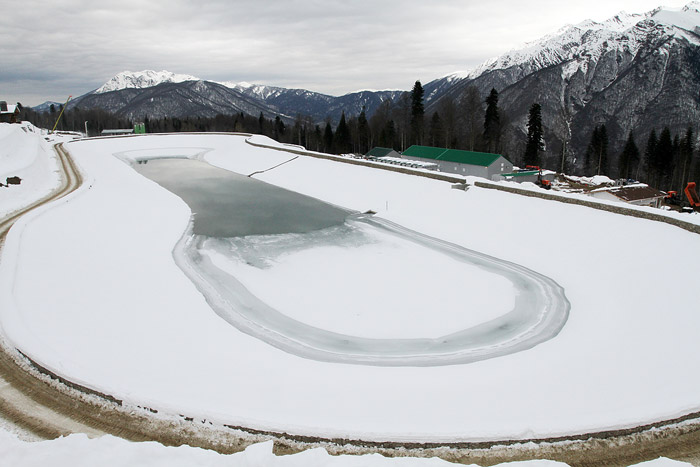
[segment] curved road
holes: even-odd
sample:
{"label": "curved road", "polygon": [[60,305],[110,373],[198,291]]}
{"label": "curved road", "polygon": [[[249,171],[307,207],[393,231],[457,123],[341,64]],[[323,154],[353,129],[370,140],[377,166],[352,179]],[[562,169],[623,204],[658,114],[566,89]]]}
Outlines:
{"label": "curved road", "polygon": [[[663,456],[700,464],[700,414],[691,414],[683,418],[616,432],[589,433],[567,438],[473,443],[421,444],[414,443],[404,444],[351,440],[315,438],[256,431],[242,427],[216,426],[181,415],[181,420],[151,416],[156,411],[143,407],[125,407],[115,398],[94,392],[48,372],[26,358],[18,351],[3,344],[0,353],[0,416],[46,440],[73,433],[86,433],[94,437],[107,433],[134,441],[154,440],[167,445],[188,445],[212,449],[224,453],[236,452],[255,442],[273,439],[276,454],[290,453],[314,447],[324,447],[332,454],[378,452],[387,456],[440,457],[449,461],[487,465],[510,461],[544,458],[561,461],[573,466],[624,466]],[[63,181],[60,187],[51,194],[0,221],[0,247],[12,224],[24,214],[40,205],[60,198],[78,188],[82,182],[82,177],[71,159],[61,145],[56,145]]]}

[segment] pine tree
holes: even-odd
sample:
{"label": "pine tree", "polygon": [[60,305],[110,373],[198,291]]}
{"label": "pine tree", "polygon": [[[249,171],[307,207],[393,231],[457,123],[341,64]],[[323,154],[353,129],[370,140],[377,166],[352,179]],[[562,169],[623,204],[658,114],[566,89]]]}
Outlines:
{"label": "pine tree", "polygon": [[589,174],[594,173],[598,175],[608,173],[608,157],[607,153],[608,149],[608,139],[606,126],[603,124],[594,128],[591,139],[586,151],[584,160],[585,172]]}
{"label": "pine tree", "polygon": [[349,129],[346,120],[344,110],[341,115],[340,121],[336,129],[334,141],[335,147],[335,152],[341,154],[350,152],[351,142],[351,138]]}
{"label": "pine tree", "polygon": [[599,135],[600,141],[599,146],[597,149],[598,162],[597,163],[597,175],[609,173],[608,166],[608,138],[606,126],[604,124],[600,126]]}
{"label": "pine tree", "polygon": [[262,112],[260,112],[258,119],[258,133],[262,135],[266,134],[265,133],[265,120],[264,116]]}
{"label": "pine tree", "polygon": [[444,133],[441,117],[437,111],[433,113],[430,124],[429,135],[430,146],[440,146],[442,141],[443,131]]}
{"label": "pine tree", "polygon": [[524,157],[524,161],[526,165],[540,166],[540,162],[539,151],[544,149],[541,113],[541,107],[538,103],[534,103],[530,108],[527,127],[528,131],[527,140]]}
{"label": "pine tree", "polygon": [[369,138],[370,140],[369,127],[368,122],[366,116],[366,110],[363,104],[361,112],[358,117],[357,121],[358,127],[358,153],[364,154],[369,151]]}
{"label": "pine tree", "polygon": [[380,146],[388,148],[395,148],[396,134],[396,129],[395,125],[394,120],[388,120],[385,125],[383,129],[381,130],[379,144]]}
{"label": "pine tree", "polygon": [[681,176],[678,188],[678,191],[683,190],[687,184],[689,175],[694,152],[695,151],[694,134],[692,127],[688,126],[686,133],[681,143],[679,164]]}
{"label": "pine tree", "polygon": [[278,141],[281,141],[285,134],[285,127],[284,123],[279,116],[275,116],[274,131],[274,139]]}
{"label": "pine tree", "polygon": [[325,126],[323,138],[324,146],[324,152],[329,153],[333,152],[333,146],[334,136],[332,128],[330,122],[326,122],[326,126]]}
{"label": "pine tree", "polygon": [[653,176],[649,182],[660,189],[667,189],[669,176],[673,170],[673,143],[669,127],[664,127],[659,137],[651,162],[651,167]]}
{"label": "pine tree", "polygon": [[412,144],[422,144],[424,123],[424,108],[423,101],[424,91],[420,81],[416,81],[411,92],[411,140]]}
{"label": "pine tree", "polygon": [[479,124],[483,109],[478,90],[475,85],[471,85],[463,92],[460,102],[460,110],[465,122],[466,139],[465,144],[467,150],[474,151],[479,143]]}
{"label": "pine tree", "polygon": [[584,173],[588,175],[592,173],[596,167],[598,148],[600,145],[600,133],[599,126],[596,125],[593,130],[590,141],[587,147],[584,158]]}
{"label": "pine tree", "polygon": [[640,153],[631,131],[619,159],[619,173],[621,178],[628,179],[632,172],[632,167],[639,164]]}
{"label": "pine tree", "polygon": [[637,171],[637,180],[645,179],[645,181],[649,181],[649,179],[652,175],[652,166],[655,156],[658,139],[655,129],[651,129],[645,149],[644,160],[640,164]]}
{"label": "pine tree", "polygon": [[484,123],[484,137],[487,151],[493,153],[497,151],[500,135],[500,119],[498,105],[498,93],[493,87],[485,102],[486,104],[486,109]]}

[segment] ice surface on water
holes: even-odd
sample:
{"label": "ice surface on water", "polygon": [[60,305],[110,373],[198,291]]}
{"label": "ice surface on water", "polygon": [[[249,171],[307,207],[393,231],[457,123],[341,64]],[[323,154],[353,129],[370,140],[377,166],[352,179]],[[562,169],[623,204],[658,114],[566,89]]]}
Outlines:
{"label": "ice surface on water", "polygon": [[[194,223],[173,252],[176,262],[197,286],[217,314],[236,328],[280,349],[302,357],[324,361],[387,366],[431,366],[467,363],[521,351],[556,336],[567,320],[570,307],[562,288],[550,279],[523,267],[415,232],[382,219],[353,214],[335,206],[196,161],[151,161],[142,173],[182,197],[194,213]],[[324,274],[323,267],[344,261],[344,268]],[[427,280],[440,273],[456,282]],[[373,285],[372,293],[363,296],[363,285]],[[361,311],[363,315],[349,320],[349,314]],[[466,297],[469,283],[477,287]],[[376,284],[387,284],[385,293]],[[427,290],[420,290],[424,283],[431,284]],[[304,267],[293,268],[300,260]],[[290,312],[289,303],[297,304]],[[458,279],[469,276],[462,284]]]}
{"label": "ice surface on water", "polygon": [[[244,285],[230,267],[230,261],[220,261],[207,246],[210,239],[202,236],[184,237],[174,254],[178,263],[201,290],[217,314],[240,330],[290,353],[315,360],[382,366],[433,366],[468,363],[524,350],[556,336],[566,322],[570,306],[561,288],[550,279],[520,266],[478,253],[459,246],[420,234],[385,220],[359,217],[348,221],[363,223],[371,229],[377,229],[381,235],[395,236],[400,240],[414,243],[414,248],[423,248],[439,254],[451,256],[455,261],[475,266],[504,277],[517,290],[513,309],[487,322],[436,337],[394,338],[370,338],[346,334],[310,325],[289,316],[267,303]],[[257,239],[257,247],[266,242],[281,258],[283,241],[270,238]],[[246,246],[239,257],[252,258],[255,247]],[[310,234],[327,240],[333,238],[332,231]],[[291,244],[304,245],[309,239],[293,236]],[[314,293],[314,284],[307,284],[299,293]],[[263,270],[275,270],[271,263],[260,263]],[[264,261],[271,262],[274,255],[268,255]],[[383,305],[369,302],[368,307]]]}
{"label": "ice surface on water", "polygon": [[301,235],[255,236],[240,238],[203,240],[200,252],[218,268],[233,276],[254,295],[286,316],[312,326],[339,333],[368,338],[435,338],[486,322],[509,312],[514,308],[516,289],[509,280],[484,268],[460,261],[449,255],[424,247],[366,224],[349,219],[345,225]]}
{"label": "ice surface on water", "polygon": [[368,235],[361,229],[346,223],[341,225],[318,230],[303,234],[295,233],[272,235],[256,235],[224,238],[212,237],[206,240],[205,248],[224,254],[240,262],[262,269],[267,269],[274,263],[279,261],[280,257],[313,248],[326,247],[336,247],[355,248],[377,242],[377,240]]}

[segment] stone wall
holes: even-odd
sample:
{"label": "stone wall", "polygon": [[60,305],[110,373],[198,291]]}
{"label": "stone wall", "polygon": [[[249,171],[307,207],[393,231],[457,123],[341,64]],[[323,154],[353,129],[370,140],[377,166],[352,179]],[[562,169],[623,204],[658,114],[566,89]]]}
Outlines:
{"label": "stone wall", "polygon": [[509,186],[499,185],[483,182],[475,182],[475,186],[482,188],[498,190],[520,195],[555,201],[563,203],[578,205],[600,210],[669,224],[700,235],[700,225],[674,218],[663,214],[630,208],[623,205],[618,206],[570,197],[554,194],[556,193],[541,191],[535,191]]}

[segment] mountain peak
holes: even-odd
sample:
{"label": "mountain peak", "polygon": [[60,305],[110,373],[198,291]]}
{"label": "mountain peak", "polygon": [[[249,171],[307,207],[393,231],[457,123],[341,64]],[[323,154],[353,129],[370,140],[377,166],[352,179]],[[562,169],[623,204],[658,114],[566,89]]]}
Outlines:
{"label": "mountain peak", "polygon": [[164,83],[177,83],[187,81],[198,81],[199,78],[189,75],[181,74],[177,74],[167,71],[144,70],[136,72],[124,71],[116,75],[95,91],[96,94],[125,89],[130,88],[141,89],[155,86]]}
{"label": "mountain peak", "polygon": [[676,27],[691,31],[700,26],[700,2],[693,1],[681,8],[660,7],[648,13],[648,17],[653,20],[664,25]]}
{"label": "mountain peak", "polygon": [[[700,25],[700,1],[693,1],[681,8],[660,7],[644,14],[631,14],[623,11],[604,21],[600,22],[589,19],[573,25],[567,25],[554,32],[497,57],[489,59],[471,70],[451,74],[444,77],[449,81],[457,79],[474,79],[487,72],[518,66],[526,68],[527,73],[564,62],[579,61],[582,56],[595,57],[610,50],[609,47],[622,47],[633,54],[640,42],[641,36],[649,28],[643,28],[639,31],[634,31],[642,22],[650,20],[667,28],[674,29],[680,35],[686,35],[684,31],[695,31]],[[569,71],[573,72],[578,67],[572,66]]]}

